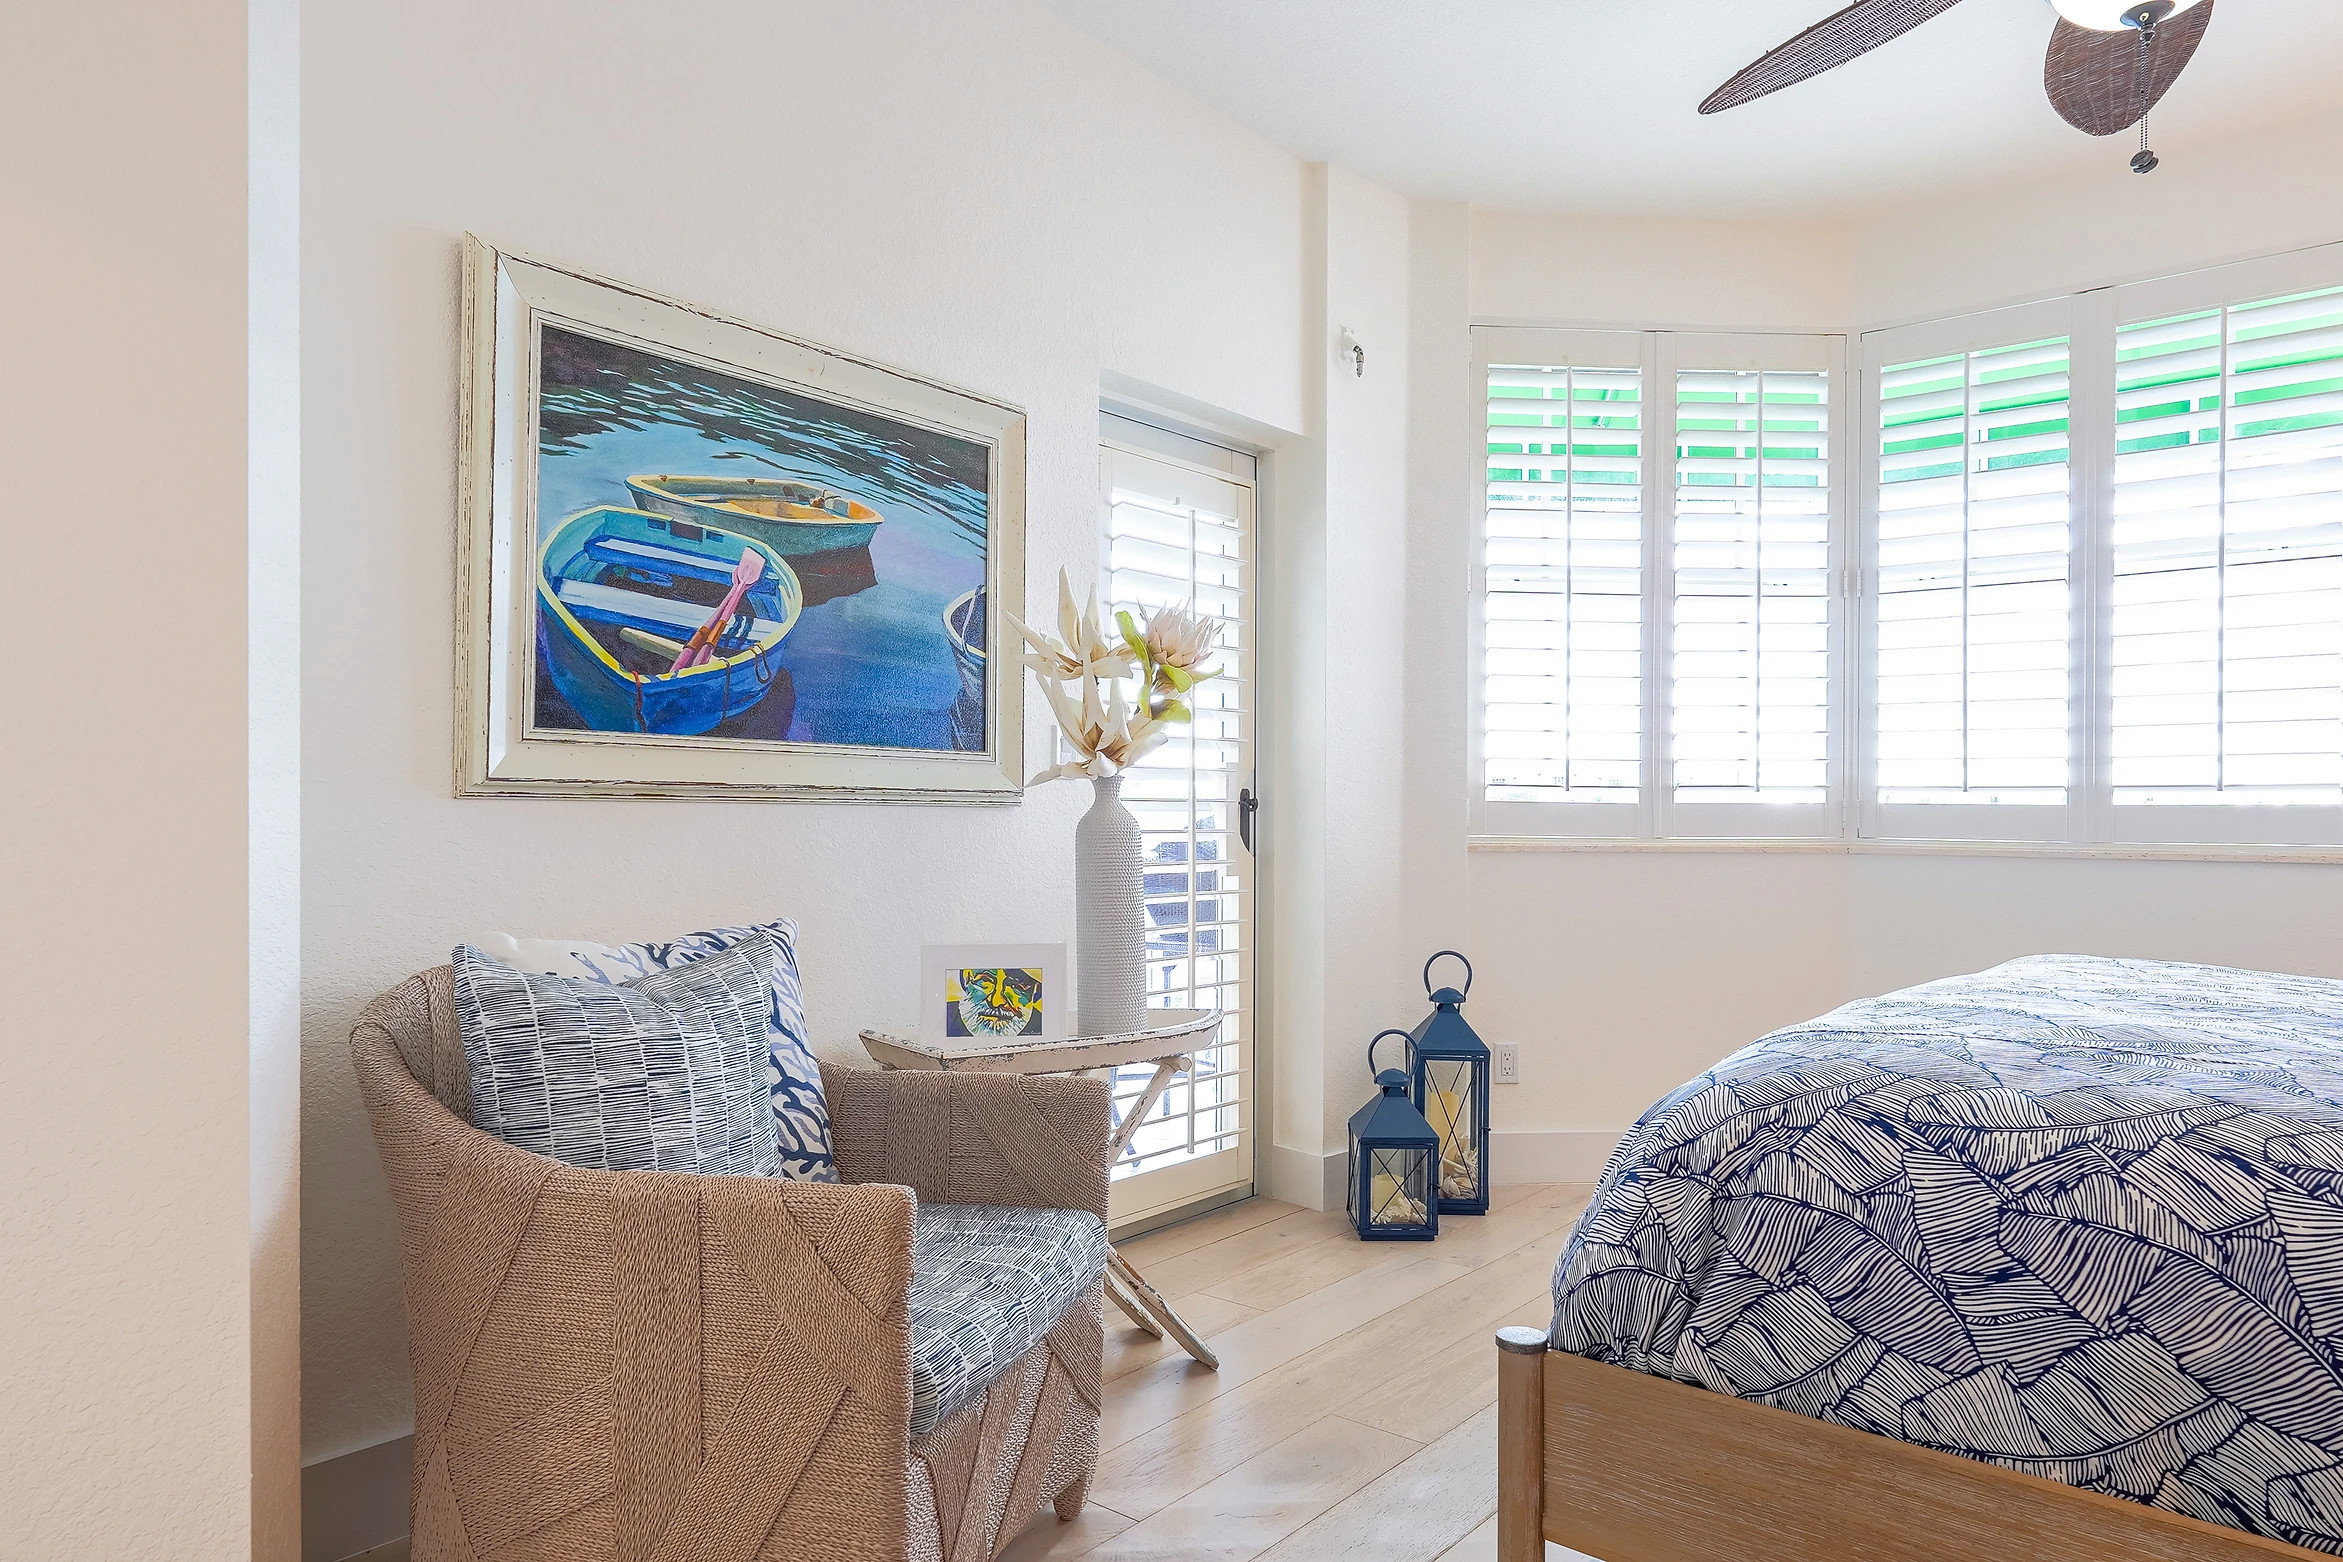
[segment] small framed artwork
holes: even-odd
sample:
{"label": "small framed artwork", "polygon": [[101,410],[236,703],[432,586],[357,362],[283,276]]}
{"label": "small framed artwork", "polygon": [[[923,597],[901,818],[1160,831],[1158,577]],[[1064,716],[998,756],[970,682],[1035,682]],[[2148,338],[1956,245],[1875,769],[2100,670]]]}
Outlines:
{"label": "small framed artwork", "polygon": [[921,973],[920,1039],[924,1044],[948,1046],[1062,1041],[1066,1038],[1070,989],[1066,972],[1066,946],[1062,944],[996,945],[929,945],[922,948]]}
{"label": "small framed artwork", "polygon": [[623,285],[500,251],[466,237],[457,628],[456,793],[926,802],[1014,802],[1022,790],[1023,703],[1016,660],[991,658],[1008,616],[1022,610],[1025,415],[1013,405]]}

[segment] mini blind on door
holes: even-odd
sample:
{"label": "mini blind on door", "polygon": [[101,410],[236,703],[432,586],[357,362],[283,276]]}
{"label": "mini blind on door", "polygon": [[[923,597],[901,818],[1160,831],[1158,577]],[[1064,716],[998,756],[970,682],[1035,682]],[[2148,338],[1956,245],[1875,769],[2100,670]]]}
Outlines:
{"label": "mini blind on door", "polygon": [[1675,802],[1823,803],[1828,795],[1831,681],[1830,501],[1827,462],[1829,375],[1824,372],[1679,370],[1676,375],[1670,755]]}
{"label": "mini blind on door", "polygon": [[2118,331],[2116,483],[2112,524],[2112,786],[2115,805],[2335,805],[2343,800],[2343,290],[2330,290],[2133,324]]}
{"label": "mini blind on door", "polygon": [[[1154,607],[1188,603],[1220,622],[1213,676],[1189,693],[1193,724],[1172,727],[1173,738],[1126,771],[1121,796],[1141,824],[1149,1007],[1221,1009],[1226,1015],[1215,1043],[1195,1053],[1193,1068],[1164,1092],[1112,1172],[1117,1179],[1171,1168],[1239,1148],[1248,1062],[1251,866],[1238,834],[1237,801],[1250,770],[1250,638],[1253,632],[1252,490],[1214,475],[1112,446],[1102,452],[1105,612],[1129,611],[1137,623]],[[1117,1114],[1134,1108],[1153,1072],[1142,1063],[1117,1070],[1113,1082]],[[1230,1170],[1221,1182],[1247,1181],[1249,1166]],[[1213,1191],[1181,1182],[1187,1195]]]}
{"label": "mini blind on door", "polygon": [[1878,476],[1873,735],[1877,799],[1882,804],[2063,805],[2068,784],[2070,679],[2069,346],[2066,337],[1884,366],[1878,376]]}
{"label": "mini blind on door", "polygon": [[1642,374],[1636,368],[1581,368],[1491,364],[1487,372],[1487,486],[1483,716],[1484,797],[1491,802],[1639,803],[1642,783],[1643,507]]}

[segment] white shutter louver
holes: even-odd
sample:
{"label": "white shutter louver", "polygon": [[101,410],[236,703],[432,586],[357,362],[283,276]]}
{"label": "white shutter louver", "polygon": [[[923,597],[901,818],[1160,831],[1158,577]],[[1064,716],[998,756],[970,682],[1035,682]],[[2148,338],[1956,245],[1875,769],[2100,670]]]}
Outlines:
{"label": "white shutter louver", "polygon": [[[1147,1002],[1150,1008],[1219,1008],[1227,1015],[1216,1038],[1159,1100],[1112,1171],[1114,1179],[1169,1170],[1235,1148],[1243,1131],[1248,1055],[1251,858],[1238,838],[1237,800],[1250,772],[1251,640],[1253,617],[1251,491],[1242,485],[1111,445],[1104,453],[1104,612],[1126,610],[1142,623],[1149,608],[1188,603],[1222,624],[1212,665],[1222,670],[1189,693],[1192,724],[1173,726],[1171,739],[1124,772],[1122,799],[1139,821],[1147,931]],[[1140,1063],[1116,1069],[1112,1083],[1118,1114],[1136,1106],[1154,1070]]]}
{"label": "white shutter louver", "polygon": [[1828,462],[1829,373],[1816,371],[1679,369],[1676,376],[1670,751],[1674,803],[1739,802],[1822,804],[1829,796],[1832,599]]}
{"label": "white shutter louver", "polygon": [[2066,799],[2069,757],[2069,340],[2059,337],[1887,366],[1878,373],[1878,491],[1873,752],[1878,804],[2061,805]]}
{"label": "white shutter louver", "polygon": [[2129,324],[2118,331],[2112,618],[2112,785],[2114,805],[2336,805],[2343,802],[2343,289]]}
{"label": "white shutter louver", "polygon": [[1502,802],[1639,803],[1642,785],[1643,463],[1642,378],[1639,369],[1490,365],[1487,377],[1486,570],[1483,711],[1484,796]]}

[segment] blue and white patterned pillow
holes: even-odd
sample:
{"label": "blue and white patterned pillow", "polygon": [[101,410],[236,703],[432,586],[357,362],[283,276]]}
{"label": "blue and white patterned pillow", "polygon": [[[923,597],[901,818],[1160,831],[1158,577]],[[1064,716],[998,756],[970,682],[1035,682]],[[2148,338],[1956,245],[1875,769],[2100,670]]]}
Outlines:
{"label": "blue and white patterned pillow", "polygon": [[831,1128],[818,1063],[810,1049],[794,946],[798,930],[793,920],[780,919],[763,924],[717,927],[667,941],[617,945],[570,939],[516,939],[500,933],[481,940],[487,952],[523,970],[620,983],[720,953],[758,936],[769,938],[776,948],[770,971],[769,1048],[765,1077],[772,1104],[781,1175],[799,1180],[837,1182]]}
{"label": "blue and white patterned pillow", "polygon": [[517,1147],[579,1167],[770,1177],[777,1171],[773,1120],[759,1076],[768,1052],[765,1029],[773,941],[761,936],[720,954],[622,983],[522,972],[466,944],[453,951],[455,1011],[470,1070],[474,1125]]}

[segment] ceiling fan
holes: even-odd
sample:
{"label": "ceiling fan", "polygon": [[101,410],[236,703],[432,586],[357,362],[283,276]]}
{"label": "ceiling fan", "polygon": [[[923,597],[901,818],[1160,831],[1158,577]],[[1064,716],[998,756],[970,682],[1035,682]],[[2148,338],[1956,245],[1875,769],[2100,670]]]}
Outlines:
{"label": "ceiling fan", "polygon": [[[2150,173],[2159,162],[2147,145],[2146,117],[2194,56],[2214,9],[2213,0],[2051,0],[2058,14],[2045,61],[2044,83],[2051,104],[2067,122],[2095,137],[2116,134],[2136,123],[2141,126],[2141,150],[2130,160],[2134,172]],[[1704,116],[1736,107],[1847,63],[1953,8],[1961,0],[1858,0],[1744,67],[1699,105]]]}

